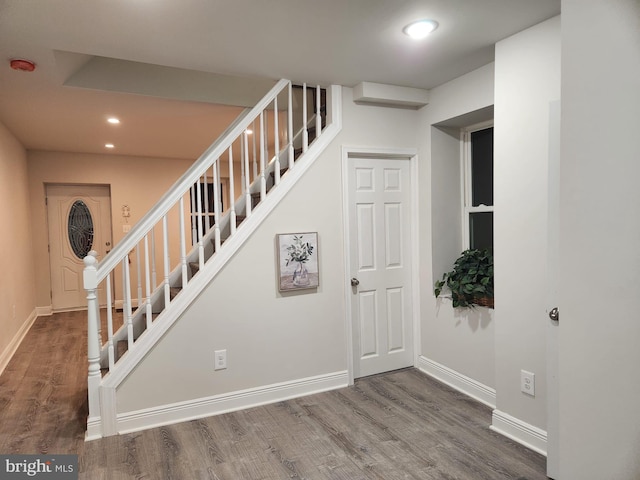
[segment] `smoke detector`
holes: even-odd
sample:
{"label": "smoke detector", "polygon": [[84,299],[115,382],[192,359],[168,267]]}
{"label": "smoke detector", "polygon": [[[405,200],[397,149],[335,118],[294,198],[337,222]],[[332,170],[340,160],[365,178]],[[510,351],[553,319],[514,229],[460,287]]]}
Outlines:
{"label": "smoke detector", "polygon": [[30,72],[34,71],[36,67],[35,63],[31,61],[23,59],[11,59],[10,62],[10,67],[15,70]]}

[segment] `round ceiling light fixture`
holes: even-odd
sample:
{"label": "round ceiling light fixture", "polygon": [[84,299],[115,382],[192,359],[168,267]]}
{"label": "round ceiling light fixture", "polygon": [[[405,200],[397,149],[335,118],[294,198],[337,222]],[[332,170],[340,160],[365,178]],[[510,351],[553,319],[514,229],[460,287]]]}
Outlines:
{"label": "round ceiling light fixture", "polygon": [[10,59],[10,67],[15,70],[30,72],[34,71],[36,67],[35,63],[31,61],[23,59]]}
{"label": "round ceiling light fixture", "polygon": [[118,118],[114,117],[109,117],[107,120],[108,123],[113,124],[115,125],[120,124],[120,120]]}
{"label": "round ceiling light fixture", "polygon": [[416,40],[424,38],[437,29],[439,24],[433,20],[425,19],[423,20],[415,21],[408,25],[403,28],[403,32],[408,36]]}

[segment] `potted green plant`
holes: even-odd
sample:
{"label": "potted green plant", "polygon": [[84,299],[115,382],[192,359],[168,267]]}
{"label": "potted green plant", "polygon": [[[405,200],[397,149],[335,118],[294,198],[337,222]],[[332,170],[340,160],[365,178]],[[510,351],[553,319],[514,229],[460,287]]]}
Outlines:
{"label": "potted green plant", "polygon": [[453,270],[444,274],[441,280],[435,282],[434,294],[437,298],[445,285],[450,289],[454,307],[472,307],[476,305],[494,308],[494,275],[493,254],[488,250],[469,249],[462,252],[459,258],[455,261]]}

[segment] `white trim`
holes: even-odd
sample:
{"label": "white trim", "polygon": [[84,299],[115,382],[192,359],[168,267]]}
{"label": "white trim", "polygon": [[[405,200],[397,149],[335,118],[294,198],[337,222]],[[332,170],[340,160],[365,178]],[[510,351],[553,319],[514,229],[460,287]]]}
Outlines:
{"label": "white trim", "polygon": [[36,307],[35,310],[36,316],[40,317],[41,316],[49,316],[53,315],[53,309],[51,305],[47,306]]}
{"label": "white trim", "polygon": [[85,436],[85,441],[95,440],[102,438],[102,423],[100,417],[89,417],[87,420],[87,430]]}
{"label": "white trim", "polygon": [[342,201],[343,239],[343,250],[345,258],[345,263],[343,266],[345,309],[345,328],[347,347],[347,361],[348,385],[354,385],[353,333],[352,328],[351,307],[351,300],[352,294],[350,284],[350,263],[349,226],[348,177],[348,165],[349,149],[343,146],[342,149],[342,186]]}
{"label": "white trim", "polygon": [[15,353],[31,327],[37,318],[36,310],[34,309],[15,335],[11,341],[0,355],[0,375],[4,371],[11,359]]}
{"label": "white trim", "polygon": [[60,313],[69,312],[82,311],[86,311],[88,306],[84,305],[86,306],[69,307],[59,308],[54,308],[52,309],[52,313]]}
{"label": "white trim", "polygon": [[122,434],[162,426],[235,411],[336,389],[346,387],[348,383],[347,371],[340,371],[327,374],[222,394],[213,396],[130,412],[121,413],[117,414],[118,433]]}
{"label": "white trim", "polygon": [[[419,221],[418,208],[419,204],[418,189],[419,185],[418,176],[418,163],[417,148],[399,148],[342,146],[342,193],[343,215],[343,247],[345,259],[343,271],[345,290],[345,322],[347,345],[347,362],[349,381],[349,385],[354,385],[354,356],[352,322],[351,314],[352,310],[352,296],[350,285],[351,274],[350,269],[351,261],[350,251],[349,230],[348,159],[354,157],[409,160],[410,164],[411,185],[410,202],[411,212],[410,227],[412,266],[418,265],[419,255],[419,235],[418,230]],[[420,344],[420,291],[419,272],[418,268],[412,268],[411,274],[412,290],[411,294],[412,302],[414,365],[417,361]]]}
{"label": "white trim", "polygon": [[410,160],[411,178],[411,222],[410,226],[411,232],[412,264],[412,274],[413,298],[412,300],[414,336],[414,366],[418,364],[421,348],[421,312],[420,308],[421,304],[420,271],[420,259],[419,255],[420,249],[420,240],[419,227],[420,223],[419,208],[419,163],[417,154]]}
{"label": "white trim", "polygon": [[532,450],[545,456],[547,455],[547,432],[541,429],[509,415],[495,408],[492,415],[492,423],[490,429]]}
{"label": "white trim", "polygon": [[117,427],[117,417],[116,413],[117,411],[116,388],[110,388],[100,387],[100,407],[102,436],[106,437],[118,434]]}
{"label": "white trim", "polygon": [[492,408],[496,407],[496,390],[456,371],[423,356],[419,356],[417,368],[424,373],[478,401]]}

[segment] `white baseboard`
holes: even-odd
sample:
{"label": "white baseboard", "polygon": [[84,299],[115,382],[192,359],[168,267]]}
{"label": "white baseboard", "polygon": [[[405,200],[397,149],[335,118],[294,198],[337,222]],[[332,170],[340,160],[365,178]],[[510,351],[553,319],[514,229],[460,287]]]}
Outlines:
{"label": "white baseboard", "polygon": [[490,429],[536,452],[546,456],[547,442],[547,432],[496,409],[496,390],[486,386],[464,375],[434,361],[421,356],[418,361],[418,368],[425,373],[461,392],[493,408],[492,421]]}
{"label": "white baseboard", "polygon": [[348,385],[348,371],[341,371],[328,374],[223,394],[131,412],[119,413],[117,417],[117,429],[120,434],[143,430],[160,426],[178,423],[281,401],[345,387]]}
{"label": "white baseboard", "polygon": [[85,441],[96,440],[102,438],[102,426],[100,417],[89,417],[87,421],[87,430],[85,436]]}
{"label": "white baseboard", "polygon": [[2,373],[15,353],[18,348],[31,327],[38,316],[35,309],[34,309],[7,346],[4,351],[0,353],[0,375]]}
{"label": "white baseboard", "polygon": [[482,403],[492,408],[496,408],[496,390],[456,371],[427,358],[423,356],[419,356],[417,368],[428,375]]}
{"label": "white baseboard", "polygon": [[547,435],[546,431],[540,429],[521,420],[511,416],[499,410],[494,409],[490,429],[507,437],[516,442],[521,444],[530,449],[546,456],[547,452]]}
{"label": "white baseboard", "polygon": [[35,312],[36,310],[36,314],[38,317],[43,316],[49,316],[53,315],[53,309],[51,305],[47,305],[49,306],[44,306],[36,307]]}

